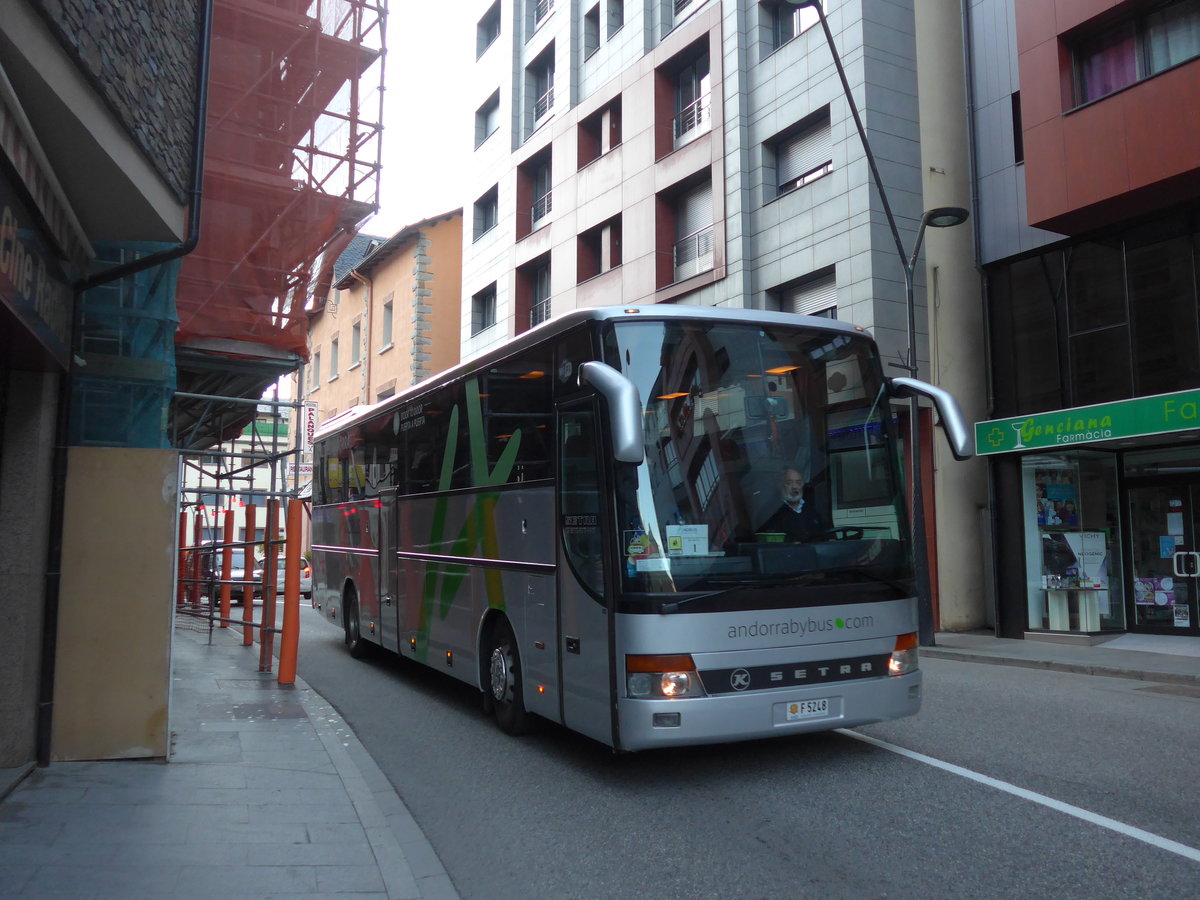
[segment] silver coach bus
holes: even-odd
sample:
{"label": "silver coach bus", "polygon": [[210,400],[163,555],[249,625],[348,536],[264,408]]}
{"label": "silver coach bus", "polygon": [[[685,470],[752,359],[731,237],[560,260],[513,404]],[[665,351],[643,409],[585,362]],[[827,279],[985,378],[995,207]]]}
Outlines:
{"label": "silver coach bus", "polygon": [[858,328],[836,321],[763,311],[655,306],[574,311],[525,333],[503,347],[379,403],[330,421],[315,437],[313,524],[313,604],[342,628],[352,656],[381,648],[424,663],[477,687],[505,732],[522,733],[538,715],[621,750],[738,740],[857,725],[914,714],[921,703],[914,573],[891,400],[923,392],[935,401],[957,457],[970,455],[970,439],[956,403],[945,392],[910,378],[885,379],[874,341]]}

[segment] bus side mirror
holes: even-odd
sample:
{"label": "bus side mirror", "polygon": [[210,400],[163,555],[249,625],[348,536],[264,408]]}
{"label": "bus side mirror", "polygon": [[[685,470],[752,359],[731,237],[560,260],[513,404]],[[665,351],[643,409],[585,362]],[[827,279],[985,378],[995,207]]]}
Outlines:
{"label": "bus side mirror", "polygon": [[620,372],[604,363],[595,361],[581,363],[578,370],[578,384],[591,386],[607,401],[611,436],[613,443],[612,452],[616,461],[637,464],[643,463],[645,452],[641,400],[636,386]]}
{"label": "bus side mirror", "polygon": [[889,379],[892,396],[900,398],[910,398],[914,396],[925,396],[932,400],[939,413],[941,424],[955,459],[964,460],[971,458],[974,454],[974,441],[957,401],[953,395],[943,389],[923,381],[905,376],[897,376]]}

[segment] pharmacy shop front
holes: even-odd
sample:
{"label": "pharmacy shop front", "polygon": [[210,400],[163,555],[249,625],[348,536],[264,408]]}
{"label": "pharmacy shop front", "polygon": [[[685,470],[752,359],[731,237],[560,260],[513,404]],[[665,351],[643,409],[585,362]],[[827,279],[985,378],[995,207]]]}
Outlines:
{"label": "pharmacy shop front", "polygon": [[1122,632],[1200,636],[1200,390],[1187,391],[976,423],[977,452],[990,460],[995,561],[995,613],[997,634],[1004,637],[1064,635],[1100,639]]}

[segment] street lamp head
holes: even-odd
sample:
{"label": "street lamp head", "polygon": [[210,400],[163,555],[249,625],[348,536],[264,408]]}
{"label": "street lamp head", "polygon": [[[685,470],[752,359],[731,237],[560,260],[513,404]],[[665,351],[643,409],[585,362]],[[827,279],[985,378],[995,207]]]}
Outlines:
{"label": "street lamp head", "polygon": [[922,224],[931,227],[939,228],[956,226],[965,222],[969,215],[967,209],[956,207],[939,207],[925,211],[922,217]]}
{"label": "street lamp head", "polygon": [[783,5],[789,7],[797,9],[811,7],[820,7],[824,0],[782,0]]}

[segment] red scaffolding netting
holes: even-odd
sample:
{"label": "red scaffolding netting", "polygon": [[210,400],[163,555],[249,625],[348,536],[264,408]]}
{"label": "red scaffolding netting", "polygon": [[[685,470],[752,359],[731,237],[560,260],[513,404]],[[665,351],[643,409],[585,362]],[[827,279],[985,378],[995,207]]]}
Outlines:
{"label": "red scaffolding netting", "polygon": [[216,0],[214,6],[200,239],[196,249],[184,259],[177,286],[178,344],[205,337],[251,341],[307,356],[305,310],[310,297],[327,291],[334,261],[362,221],[377,208],[380,159],[385,0]]}

